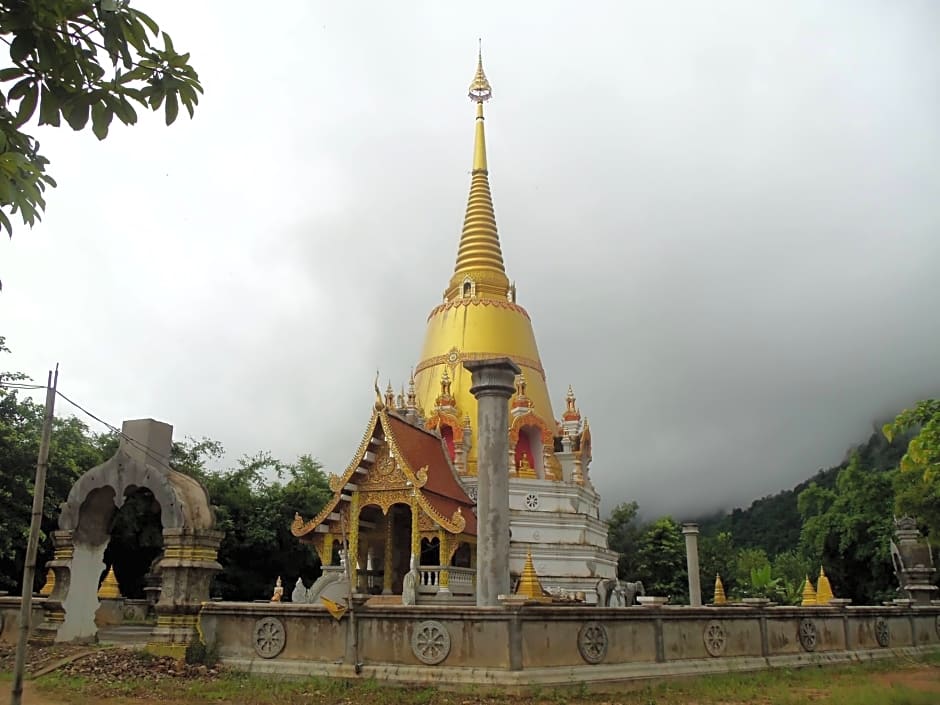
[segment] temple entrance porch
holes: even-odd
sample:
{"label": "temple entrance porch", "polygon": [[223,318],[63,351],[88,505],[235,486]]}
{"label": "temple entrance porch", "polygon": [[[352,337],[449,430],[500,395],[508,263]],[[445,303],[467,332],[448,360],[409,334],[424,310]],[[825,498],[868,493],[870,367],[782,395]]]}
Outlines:
{"label": "temple entrance porch", "polygon": [[343,513],[358,511],[358,521],[349,521],[346,536],[331,534],[321,530],[313,542],[321,558],[323,574],[339,580],[346,573],[344,555],[356,557],[349,570],[352,581],[352,592],[358,594],[401,596],[405,591],[405,577],[411,570],[412,555],[416,557],[416,596],[419,603],[431,599],[453,597],[471,600],[475,597],[475,542],[471,536],[451,534],[439,526],[433,526],[429,517],[419,510],[417,520],[410,504],[403,502],[391,504],[384,513],[378,504],[367,504],[356,511],[355,505],[360,497],[357,492]]}

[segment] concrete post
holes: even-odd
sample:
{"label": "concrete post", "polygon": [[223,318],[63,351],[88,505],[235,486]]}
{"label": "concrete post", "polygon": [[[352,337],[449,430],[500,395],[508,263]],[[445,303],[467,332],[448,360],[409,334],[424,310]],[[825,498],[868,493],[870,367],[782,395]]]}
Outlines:
{"label": "concrete post", "polygon": [[687,564],[690,606],[701,606],[701,593],[699,569],[698,544],[697,539],[699,532],[699,528],[697,524],[693,523],[685,523],[682,527],[682,532],[685,537],[687,558]]}
{"label": "concrete post", "polygon": [[463,365],[472,375],[471,391],[478,403],[477,425],[478,435],[477,463],[478,485],[477,509],[478,517],[477,583],[476,595],[477,606],[496,606],[498,595],[510,593],[509,553],[510,544],[508,441],[509,419],[508,400],[515,391],[515,378],[522,370],[508,357],[488,360],[467,360]]}

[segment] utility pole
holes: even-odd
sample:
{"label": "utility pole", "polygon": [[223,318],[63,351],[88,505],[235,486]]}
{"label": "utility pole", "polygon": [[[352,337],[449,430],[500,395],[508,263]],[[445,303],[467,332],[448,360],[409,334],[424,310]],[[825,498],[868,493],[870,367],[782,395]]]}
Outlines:
{"label": "utility pole", "polygon": [[36,559],[43,507],[48,455],[51,436],[58,372],[58,364],[54,374],[51,370],[48,375],[44,418],[40,442],[34,490],[31,521],[24,567],[21,597],[21,607],[19,619],[19,632],[15,660],[11,698],[10,705],[21,705],[22,697],[26,650],[31,618],[32,592],[36,566]]}

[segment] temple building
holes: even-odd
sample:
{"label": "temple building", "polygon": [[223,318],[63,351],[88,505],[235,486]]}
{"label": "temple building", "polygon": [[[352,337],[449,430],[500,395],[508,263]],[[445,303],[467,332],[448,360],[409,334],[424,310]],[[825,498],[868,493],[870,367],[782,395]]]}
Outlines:
{"label": "temple building", "polygon": [[[560,421],[555,417],[529,314],[517,301],[516,285],[506,275],[489,184],[484,124],[484,104],[493,95],[480,58],[468,95],[477,106],[470,192],[455,266],[440,303],[429,314],[423,348],[406,393],[395,395],[390,386],[378,402],[361,449],[343,476],[333,480],[334,500],[312,521],[295,520],[294,535],[313,542],[328,567],[339,523],[359,512],[361,522],[349,522],[349,534],[359,540],[361,527],[384,539],[373,542],[382,552],[364,555],[349,538],[360,571],[369,574],[379,562],[393,570],[382,571],[383,589],[396,592],[407,569],[408,553],[395,548],[402,545],[420,548],[420,568],[439,571],[462,563],[472,571],[476,519],[471,510],[476,497],[478,437],[476,400],[470,391],[471,377],[463,362],[508,357],[521,368],[510,403],[509,448],[505,469],[510,478],[510,572],[521,576],[529,555],[545,589],[553,594],[582,592],[592,602],[598,579],[616,577],[617,555],[607,548],[607,529],[599,514],[600,498],[590,480],[591,432],[569,385]],[[366,488],[375,486],[378,465],[391,462],[399,473],[387,497],[367,507]],[[397,438],[422,439],[425,455],[411,457]],[[448,555],[457,557],[436,566],[426,561]],[[405,535],[408,520],[412,523],[410,537]]]}

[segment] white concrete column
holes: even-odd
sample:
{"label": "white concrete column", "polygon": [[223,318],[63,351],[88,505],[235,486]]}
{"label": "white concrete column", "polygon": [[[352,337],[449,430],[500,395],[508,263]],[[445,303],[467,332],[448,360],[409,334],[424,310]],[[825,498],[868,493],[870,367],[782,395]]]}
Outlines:
{"label": "white concrete column", "polygon": [[478,485],[477,507],[478,525],[477,579],[476,606],[497,606],[498,596],[510,593],[509,553],[510,545],[509,488],[509,468],[507,464],[509,456],[509,414],[508,401],[515,390],[515,378],[522,370],[509,358],[467,361],[463,365],[473,375],[470,391],[478,401],[478,436],[477,463]]}
{"label": "white concrete column", "polygon": [[685,537],[687,560],[687,564],[690,606],[701,606],[701,593],[699,569],[698,544],[699,526],[694,523],[685,523],[682,527],[682,532]]}

